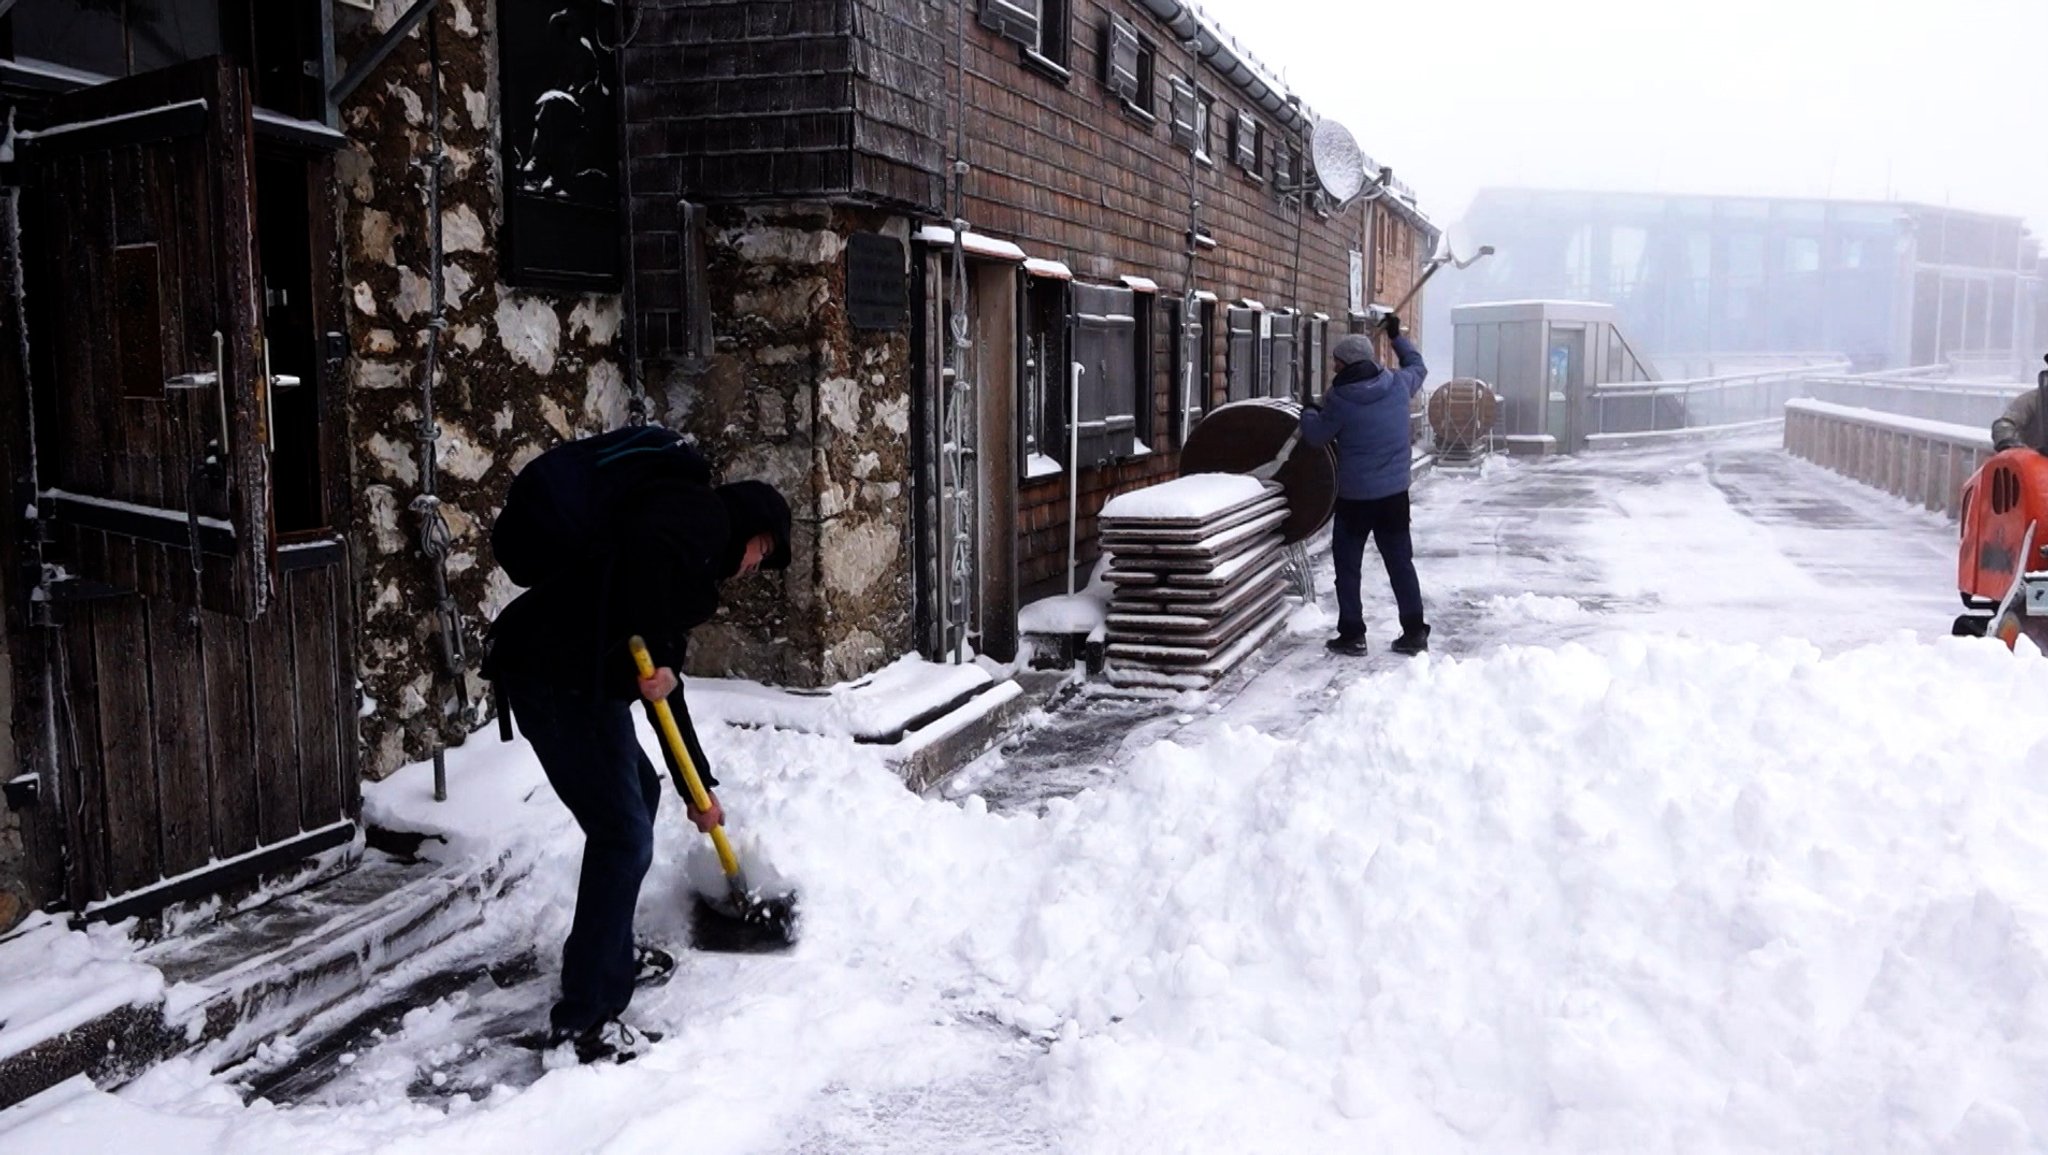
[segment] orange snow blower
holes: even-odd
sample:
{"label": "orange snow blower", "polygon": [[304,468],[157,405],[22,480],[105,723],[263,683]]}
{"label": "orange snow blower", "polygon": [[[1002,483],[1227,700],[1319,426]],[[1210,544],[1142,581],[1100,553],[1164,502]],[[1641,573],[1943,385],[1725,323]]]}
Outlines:
{"label": "orange snow blower", "polygon": [[[1963,489],[1958,564],[1958,587],[1966,612],[1956,618],[1952,632],[1960,636],[1996,636],[2010,648],[2023,633],[2048,652],[2048,459],[2041,446],[2021,446],[1996,452],[1973,475]],[[2037,382],[2048,417],[2048,371],[2042,371]]]}

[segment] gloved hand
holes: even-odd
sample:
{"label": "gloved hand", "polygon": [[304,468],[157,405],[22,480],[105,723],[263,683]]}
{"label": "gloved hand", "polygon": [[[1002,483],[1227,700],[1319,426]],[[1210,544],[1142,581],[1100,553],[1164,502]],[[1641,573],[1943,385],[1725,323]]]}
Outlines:
{"label": "gloved hand", "polygon": [[2006,437],[1997,440],[1994,444],[1995,451],[2002,452],[2011,449],[2022,447],[2025,443],[2017,437]]}
{"label": "gloved hand", "polygon": [[1380,323],[1380,327],[1390,339],[1400,337],[1404,330],[1400,318],[1392,312],[1383,317]]}

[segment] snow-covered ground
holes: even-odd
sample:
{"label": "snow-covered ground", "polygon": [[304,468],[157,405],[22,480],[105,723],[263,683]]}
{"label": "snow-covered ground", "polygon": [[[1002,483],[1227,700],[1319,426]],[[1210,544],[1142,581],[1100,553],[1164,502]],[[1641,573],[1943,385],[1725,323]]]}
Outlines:
{"label": "snow-covered ground", "polygon": [[[1496,463],[1480,478],[1434,477],[1416,495],[1420,569],[1438,629],[1429,658],[1327,658],[1313,606],[1248,678],[1152,712],[1136,737],[1110,748],[1090,790],[1005,804],[905,793],[876,752],[830,736],[733,728],[711,739],[742,854],[801,884],[807,919],[802,946],[785,958],[687,956],[679,976],[635,1005],[668,1039],[625,1067],[553,1070],[532,1086],[442,1108],[409,1101],[403,1088],[433,1062],[434,1007],[315,1102],[249,1103],[197,1061],[174,1062],[112,1096],[77,1081],[0,1116],[0,1148],[12,1152],[579,1151],[865,1152],[2029,1151],[2048,1137],[2048,903],[2035,881],[2048,865],[2048,801],[2037,770],[2048,754],[2048,661],[1945,635],[1954,609],[1951,527],[1750,442],[1545,464]],[[482,938],[553,946],[565,925],[576,865],[574,832],[521,748],[484,743],[453,760],[453,803],[434,809],[417,768],[372,792],[384,812],[435,815],[455,829],[450,851],[501,837],[552,847],[535,878],[499,903]],[[678,931],[685,874],[706,862],[671,804],[642,910],[652,932]],[[1392,606],[1368,560],[1375,639],[1390,638]],[[998,758],[978,770],[990,787],[1044,768]]]}

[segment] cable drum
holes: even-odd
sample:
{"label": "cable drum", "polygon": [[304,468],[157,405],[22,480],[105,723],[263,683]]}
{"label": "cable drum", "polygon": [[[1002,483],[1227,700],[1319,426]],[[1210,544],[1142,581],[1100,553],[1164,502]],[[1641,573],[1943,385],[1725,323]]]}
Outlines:
{"label": "cable drum", "polygon": [[1497,396],[1486,383],[1477,379],[1459,378],[1445,383],[1430,393],[1427,404],[1428,418],[1438,452],[1456,454],[1473,452],[1484,447],[1497,419],[1499,405]]}
{"label": "cable drum", "polygon": [[1306,540],[1331,521],[1337,490],[1337,462],[1333,445],[1312,448],[1297,440],[1288,448],[1300,426],[1301,404],[1288,399],[1256,398],[1224,404],[1205,415],[1190,433],[1180,458],[1181,476],[1205,473],[1251,474],[1267,466],[1285,450],[1287,458],[1272,479],[1283,487],[1288,504],[1288,516],[1278,529],[1287,545]]}

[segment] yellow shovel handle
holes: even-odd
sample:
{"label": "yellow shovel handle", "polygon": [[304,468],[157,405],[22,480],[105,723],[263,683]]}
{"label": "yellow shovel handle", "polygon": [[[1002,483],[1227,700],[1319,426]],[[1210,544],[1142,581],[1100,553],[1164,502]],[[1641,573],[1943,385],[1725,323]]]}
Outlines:
{"label": "yellow shovel handle", "polygon": [[[652,703],[658,726],[682,773],[689,798],[695,809],[706,812],[711,806],[711,799],[688,752],[668,703],[663,699]],[[738,877],[740,870],[739,862],[720,825],[712,828],[710,835],[725,874],[730,878]],[[650,655],[642,638],[635,636],[628,642],[640,679],[651,678],[656,672]]]}

